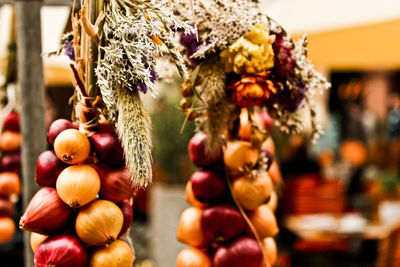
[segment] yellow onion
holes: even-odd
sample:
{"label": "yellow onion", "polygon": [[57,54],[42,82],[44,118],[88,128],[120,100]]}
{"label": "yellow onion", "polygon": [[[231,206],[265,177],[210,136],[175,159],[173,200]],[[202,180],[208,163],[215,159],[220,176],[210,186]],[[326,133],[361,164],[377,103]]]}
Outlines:
{"label": "yellow onion", "polygon": [[204,235],[202,231],[201,220],[203,211],[201,209],[194,207],[188,207],[181,215],[178,227],[176,232],[177,238],[180,242],[187,244],[194,247],[200,248],[205,247],[209,244],[210,240]]}
{"label": "yellow onion", "polygon": [[0,150],[4,152],[7,152],[14,151],[20,148],[22,140],[21,139],[21,135],[20,133],[7,130],[0,134]]}
{"label": "yellow onion", "polygon": [[0,173],[0,196],[8,198],[12,195],[16,194],[20,194],[21,188],[21,186],[18,174],[17,174],[13,172],[4,172]]}
{"label": "yellow onion", "polygon": [[61,199],[72,208],[78,208],[92,201],[97,195],[100,189],[100,179],[98,174],[94,168],[89,165],[74,165],[68,167],[62,171],[57,179],[56,186],[57,192]]}
{"label": "yellow onion", "polygon": [[178,255],[176,261],[176,267],[212,267],[212,261],[208,255],[200,249],[194,248],[190,247],[192,248],[186,248],[181,251]]}
{"label": "yellow onion", "polygon": [[11,240],[14,234],[15,230],[15,224],[13,220],[9,217],[1,217],[0,220],[0,244],[3,243],[7,242]]}
{"label": "yellow onion", "polygon": [[90,262],[90,267],[132,267],[135,259],[134,253],[129,245],[125,242],[121,240],[116,240],[115,242],[107,246],[101,247],[96,249],[92,255]]}
{"label": "yellow onion", "polygon": [[41,243],[49,237],[46,235],[38,234],[40,233],[31,232],[30,237],[30,243],[33,253]]}
{"label": "yellow onion", "polygon": [[76,164],[82,162],[89,156],[91,148],[89,140],[86,135],[78,130],[74,129],[66,129],[56,136],[54,143],[54,150],[58,158],[64,162],[68,164]]}
{"label": "yellow onion", "polygon": [[97,200],[84,207],[79,211],[75,224],[75,229],[78,236],[81,240],[87,244],[97,246],[104,246],[102,245],[110,244],[116,240],[123,226],[123,216],[122,212],[117,205],[110,201],[106,200]]}
{"label": "yellow onion", "polygon": [[[269,265],[269,266],[273,266],[276,262],[277,258],[277,247],[275,241],[272,237],[269,237],[262,240],[262,248],[264,251],[268,261]],[[267,265],[265,264],[261,267],[267,267]]]}
{"label": "yellow onion", "polygon": [[196,199],[193,192],[192,185],[191,181],[189,180],[186,185],[185,190],[186,201],[193,206],[199,208],[205,208],[209,205],[207,203],[203,203]]}
{"label": "yellow onion", "polygon": [[[272,211],[268,206],[269,205],[265,204],[258,207],[258,208],[253,211],[249,213],[249,218],[258,234],[261,239],[274,236],[278,233],[279,229],[277,225],[277,222],[273,212]],[[251,231],[248,226],[247,232],[251,233]]]}
{"label": "yellow onion", "polygon": [[276,192],[272,190],[270,198],[267,204],[269,208],[273,211],[276,211],[278,203],[278,196]]}
{"label": "yellow onion", "polygon": [[232,193],[235,198],[245,210],[252,210],[256,209],[260,205],[266,203],[270,196],[273,189],[273,185],[268,175],[264,172],[259,173],[253,172],[249,175],[245,175],[238,178],[234,180],[233,184]]}
{"label": "yellow onion", "polygon": [[224,162],[226,166],[231,172],[231,174],[236,175],[242,172],[247,169],[251,169],[257,163],[258,159],[258,150],[252,146],[251,142],[241,141],[229,141],[226,146],[224,150]]}

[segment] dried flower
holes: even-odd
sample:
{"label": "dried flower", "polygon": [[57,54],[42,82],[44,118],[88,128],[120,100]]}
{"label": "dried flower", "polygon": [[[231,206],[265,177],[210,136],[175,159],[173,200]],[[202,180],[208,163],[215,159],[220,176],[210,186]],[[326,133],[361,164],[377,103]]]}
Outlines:
{"label": "dried flower", "polygon": [[232,95],[231,98],[232,102],[242,107],[259,105],[263,104],[267,100],[274,94],[278,93],[278,90],[274,82],[268,79],[267,78],[270,72],[265,72],[252,75],[243,75],[239,81],[233,82],[227,87],[227,91],[231,91]]}
{"label": "dried flower", "polygon": [[257,24],[251,31],[239,39],[225,50],[220,53],[221,62],[224,64],[225,70],[228,73],[233,71],[238,74],[255,73],[266,71],[274,66],[274,53],[272,45],[275,39],[275,35],[269,35],[269,30],[267,30],[265,24]]}
{"label": "dried flower", "polygon": [[65,43],[65,53],[71,60],[75,61],[75,56],[74,49],[71,43],[67,41]]}

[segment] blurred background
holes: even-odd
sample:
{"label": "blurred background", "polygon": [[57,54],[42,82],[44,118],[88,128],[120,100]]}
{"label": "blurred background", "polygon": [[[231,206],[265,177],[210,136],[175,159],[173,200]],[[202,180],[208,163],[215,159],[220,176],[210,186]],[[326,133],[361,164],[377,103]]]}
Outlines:
{"label": "blurred background", "polygon": [[[279,258],[276,266],[400,266],[400,42],[400,0],[260,0],[262,10],[277,21],[296,39],[307,33],[309,38],[309,57],[318,70],[330,79],[333,88],[314,98],[325,133],[314,145],[308,137],[309,126],[305,125],[304,134],[288,137],[277,131],[273,133],[284,183],[279,193],[278,220],[281,231],[278,237]],[[181,213],[187,206],[184,197],[184,185],[194,170],[187,156],[187,145],[195,126],[188,124],[181,135],[180,131],[185,116],[179,109],[179,79],[158,85],[160,95],[154,99],[148,96],[145,100],[153,120],[155,184],[148,190],[138,194],[135,204],[133,232],[138,266],[170,267],[175,265],[175,257],[183,246],[175,240],[175,230]],[[72,93],[71,74],[66,56],[43,57],[44,81],[46,88],[46,124],[57,118],[70,118],[71,106],[66,104]],[[72,1],[45,0],[41,9],[42,37],[37,37],[44,53],[58,50],[61,35],[67,31]],[[15,27],[11,1],[0,1],[0,80],[9,79],[16,81],[16,74],[11,65],[15,51]],[[9,259],[10,266],[22,266],[22,236],[18,229],[12,241],[0,245],[0,258]]]}

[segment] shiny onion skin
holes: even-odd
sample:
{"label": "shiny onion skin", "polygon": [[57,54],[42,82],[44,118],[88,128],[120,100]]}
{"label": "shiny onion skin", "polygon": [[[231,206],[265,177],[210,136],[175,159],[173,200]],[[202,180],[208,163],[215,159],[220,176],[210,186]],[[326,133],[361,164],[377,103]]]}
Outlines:
{"label": "shiny onion skin", "polygon": [[33,252],[35,252],[38,246],[46,240],[49,236],[40,234],[33,232],[31,232],[30,237],[30,244]]}
{"label": "shiny onion skin", "polygon": [[119,168],[123,167],[124,163],[124,152],[121,145],[117,135],[109,133],[96,133],[89,137],[97,157],[101,162],[106,164],[111,167],[115,168]]}
{"label": "shiny onion skin", "polygon": [[224,242],[238,236],[244,231],[246,226],[246,222],[241,214],[237,208],[231,205],[222,204],[207,208],[203,211],[201,219],[201,227],[204,234],[207,237],[218,242]]}
{"label": "shiny onion skin", "polygon": [[35,267],[87,267],[89,259],[88,254],[84,246],[78,238],[68,235],[59,235],[47,239],[38,246],[34,254],[34,259]]}
{"label": "shiny onion skin", "polygon": [[107,200],[96,200],[80,209],[75,224],[75,229],[78,236],[82,241],[89,245],[97,246],[101,246],[113,243],[117,238],[123,226],[123,216],[122,212],[118,206],[112,202]]}
{"label": "shiny onion skin", "polygon": [[78,208],[83,206],[94,200],[98,193],[100,189],[100,180],[99,176],[97,172],[94,168],[89,165],[85,164],[78,165],[73,165],[66,168],[62,171],[57,179],[56,186],[57,192],[61,199],[72,208]]}
{"label": "shiny onion skin", "polygon": [[216,164],[221,161],[222,154],[222,150],[218,151],[213,155],[208,154],[206,150],[206,148],[207,136],[203,133],[198,133],[193,136],[189,142],[188,148],[190,160],[198,167],[207,167],[212,166]]}
{"label": "shiny onion skin", "polygon": [[65,229],[70,222],[73,216],[72,209],[60,199],[55,188],[45,187],[41,189],[34,195],[20,220],[19,224],[21,229],[46,235],[50,235],[58,233]]}
{"label": "shiny onion skin", "polygon": [[201,227],[202,210],[198,208],[194,207],[190,207],[185,209],[181,216],[176,232],[177,238],[180,242],[187,244],[194,247],[201,248],[207,247],[210,243],[210,239],[207,238],[204,234]]}
{"label": "shiny onion skin", "polygon": [[186,248],[181,251],[178,255],[176,261],[176,267],[212,267],[212,261],[208,255],[204,252],[201,250],[196,248],[190,247],[191,248]]}
{"label": "shiny onion skin", "polygon": [[261,249],[258,243],[253,239],[249,237],[245,236],[241,236],[230,243],[226,245],[219,247],[216,251],[214,255],[213,262],[213,267],[259,267],[262,263],[263,258]]}
{"label": "shiny onion skin", "polygon": [[5,243],[11,240],[15,232],[15,228],[16,229],[14,221],[9,217],[1,217],[0,220],[0,244]]}
{"label": "shiny onion skin", "polygon": [[97,248],[92,255],[90,263],[90,267],[132,267],[135,260],[134,254],[130,246],[125,242],[121,240],[116,240],[115,242],[107,246],[103,247]]}
{"label": "shiny onion skin", "polygon": [[100,196],[104,199],[109,200],[115,203],[119,203],[125,199],[132,197],[135,193],[136,189],[131,180],[131,175],[126,168],[116,169],[111,169],[106,166],[102,165],[96,165],[95,167],[100,177],[101,181]]}
{"label": "shiny onion skin", "polygon": [[62,161],[68,164],[77,164],[82,162],[90,155],[91,148],[89,140],[86,135],[78,130],[74,129],[67,129],[58,134],[54,142],[54,150],[58,158]]}
{"label": "shiny onion skin", "polygon": [[74,124],[70,121],[65,119],[58,119],[54,121],[53,121],[50,126],[48,131],[47,138],[48,143],[52,146],[54,145],[54,142],[59,133],[67,129],[78,129],[78,126]]}
{"label": "shiny onion skin", "polygon": [[[224,179],[224,173],[220,172],[205,170],[199,170],[192,175],[190,179],[194,196],[196,199],[202,202],[209,203],[215,202],[223,197],[227,190],[227,186]],[[212,188],[212,190],[209,189]]]}
{"label": "shiny onion skin", "polygon": [[56,187],[56,181],[59,175],[63,169],[68,166],[60,160],[59,160],[57,156],[53,150],[49,150],[41,153],[38,158],[36,164],[36,171],[35,180],[39,186],[45,186]]}
{"label": "shiny onion skin", "polygon": [[132,205],[131,205],[129,200],[127,199],[125,199],[125,200],[118,204],[118,206],[121,210],[123,214],[123,225],[121,230],[119,234],[119,236],[121,236],[126,233],[132,222],[133,218],[133,210]]}

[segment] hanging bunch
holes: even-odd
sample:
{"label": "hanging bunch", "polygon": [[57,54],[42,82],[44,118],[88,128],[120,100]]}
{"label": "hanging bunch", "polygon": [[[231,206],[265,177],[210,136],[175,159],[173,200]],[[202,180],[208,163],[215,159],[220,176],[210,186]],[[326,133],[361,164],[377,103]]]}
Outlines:
{"label": "hanging bunch", "polygon": [[166,53],[173,59],[181,76],[188,77],[183,59],[176,49],[174,39],[175,34],[173,28],[178,27],[188,34],[192,31],[191,27],[177,19],[169,13],[165,13],[155,1],[144,1],[111,0],[105,2],[105,18],[102,32],[99,36],[99,60],[96,69],[97,83],[108,111],[109,119],[116,122],[118,134],[124,149],[127,166],[134,176],[136,185],[147,186],[152,180],[151,155],[151,124],[149,116],[145,111],[139,95],[149,93],[155,96],[155,81],[158,76],[155,70],[157,58]]}
{"label": "hanging bunch", "polygon": [[5,116],[3,123],[2,131],[0,135],[0,150],[1,154],[0,159],[0,245],[8,242],[12,239],[16,229],[13,217],[15,212],[15,206],[18,202],[21,191],[21,185],[19,173],[20,173],[21,162],[20,149],[21,145],[20,122],[18,113],[12,111]]}
{"label": "hanging bunch", "polygon": [[195,121],[198,131],[189,144],[189,154],[192,161],[200,169],[191,176],[186,188],[186,199],[194,206],[183,212],[177,231],[178,240],[191,246],[180,253],[177,258],[177,267],[202,266],[225,267],[246,266],[251,267],[272,266],[277,259],[277,249],[273,237],[279,232],[274,213],[277,203],[276,189],[281,182],[279,167],[275,158],[274,144],[270,136],[271,127],[275,123],[283,133],[298,133],[303,126],[297,111],[308,106],[311,113],[312,137],[317,138],[321,131],[316,120],[316,114],[311,104],[310,96],[317,90],[323,91],[331,85],[315,71],[306,56],[306,36],[296,44],[285,31],[270,18],[262,14],[255,4],[244,0],[234,1],[194,1],[192,6],[183,1],[176,0],[169,4],[170,8],[187,20],[194,18],[193,23],[198,35],[181,33],[180,42],[186,54],[187,63],[192,72],[181,88],[182,99],[180,108],[187,114],[187,119]]}
{"label": "hanging bunch", "polygon": [[157,75],[154,71],[155,59],[163,53],[163,47],[166,47],[182,74],[186,73],[183,59],[179,55],[172,44],[172,24],[191,30],[188,26],[168,14],[164,14],[155,3],[149,2],[118,0],[109,0],[103,1],[85,0],[80,11],[72,13],[73,32],[63,37],[63,49],[72,61],[71,65],[76,91],[72,100],[74,106],[73,121],[62,119],[54,121],[50,126],[48,133],[48,142],[52,149],[42,153],[37,160],[35,181],[42,187],[32,199],[20,221],[20,228],[31,232],[31,246],[35,253],[35,266],[74,267],[88,266],[129,267],[133,265],[134,253],[128,230],[132,221],[132,202],[137,189],[151,183],[151,142],[150,121],[141,101],[140,94],[149,91],[155,94],[154,85]]}

